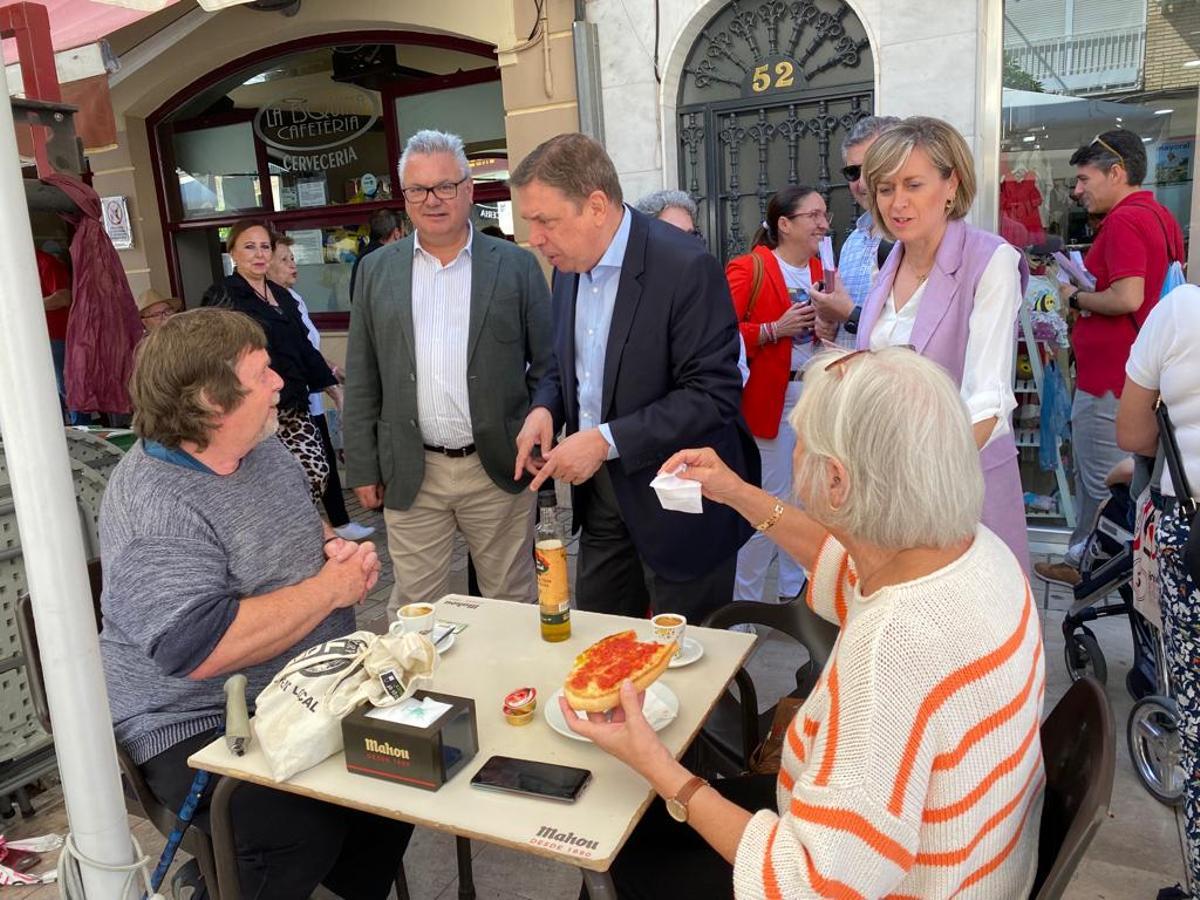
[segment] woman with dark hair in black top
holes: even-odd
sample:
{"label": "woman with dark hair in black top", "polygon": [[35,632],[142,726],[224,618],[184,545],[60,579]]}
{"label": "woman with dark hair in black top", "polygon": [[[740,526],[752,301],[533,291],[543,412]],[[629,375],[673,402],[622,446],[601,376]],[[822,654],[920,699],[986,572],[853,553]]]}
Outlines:
{"label": "woman with dark hair in black top", "polygon": [[336,378],[323,357],[310,343],[294,299],[287,290],[267,280],[267,273],[274,247],[274,235],[262,221],[244,220],[235,224],[230,231],[227,247],[234,264],[234,274],[211,286],[202,299],[202,306],[219,306],[245,313],[258,322],[265,332],[272,367],[284,382],[278,405],[279,437],[301,464],[307,473],[314,505],[320,502],[330,470],[319,433],[309,414],[309,394],[324,390],[339,391]]}

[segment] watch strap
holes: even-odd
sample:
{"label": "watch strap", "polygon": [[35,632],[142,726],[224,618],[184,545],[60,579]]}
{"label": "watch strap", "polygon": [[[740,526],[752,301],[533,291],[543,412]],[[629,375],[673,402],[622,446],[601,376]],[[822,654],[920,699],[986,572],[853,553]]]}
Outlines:
{"label": "watch strap", "polygon": [[672,799],[686,810],[688,803],[697,791],[703,787],[708,786],[709,782],[701,776],[697,775],[688,780]]}

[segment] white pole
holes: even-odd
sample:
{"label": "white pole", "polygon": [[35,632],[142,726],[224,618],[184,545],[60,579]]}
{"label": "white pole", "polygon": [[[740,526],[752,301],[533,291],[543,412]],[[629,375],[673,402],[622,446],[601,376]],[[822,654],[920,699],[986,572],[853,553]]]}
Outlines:
{"label": "white pole", "polygon": [[[0,422],[35,618],[65,802],[74,843],[83,856],[107,865],[128,865],[134,857],[120,783],[78,515],[43,310],[10,104],[0,97],[0,311]],[[126,874],[82,867],[86,898],[121,900]]]}

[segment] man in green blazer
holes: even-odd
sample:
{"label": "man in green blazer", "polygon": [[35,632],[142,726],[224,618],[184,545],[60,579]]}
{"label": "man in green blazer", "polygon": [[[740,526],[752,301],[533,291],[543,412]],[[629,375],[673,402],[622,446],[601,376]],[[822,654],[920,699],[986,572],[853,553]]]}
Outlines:
{"label": "man in green blazer", "polygon": [[410,138],[400,159],[399,176],[415,234],[377,250],[363,261],[357,278],[347,354],[344,429],[348,481],[365,507],[383,507],[396,583],[388,605],[393,612],[404,603],[435,600],[446,593],[455,531],[463,532],[476,568],[481,592],[490,597],[527,601],[535,596],[535,579],[532,560],[533,500],[525,479],[515,480],[515,440],[529,409],[531,395],[547,369],[552,352],[548,286],[533,255],[514,244],[479,233],[470,223],[474,191],[460,137],[422,130]]}

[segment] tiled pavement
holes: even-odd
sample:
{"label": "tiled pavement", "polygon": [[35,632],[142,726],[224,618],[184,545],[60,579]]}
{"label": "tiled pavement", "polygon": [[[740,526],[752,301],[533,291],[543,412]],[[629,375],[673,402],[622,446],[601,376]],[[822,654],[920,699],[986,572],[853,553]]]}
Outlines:
{"label": "tiled pavement", "polygon": [[[1183,880],[1181,816],[1152,799],[1142,788],[1133,774],[1125,741],[1125,725],[1132,703],[1124,687],[1124,676],[1133,660],[1127,621],[1119,617],[1091,623],[1108,660],[1108,689],[1117,730],[1118,763],[1110,816],[1099,831],[1066,894],[1067,900],[1132,900],[1153,897],[1158,888]],[[478,897],[493,900],[570,900],[578,896],[580,877],[574,868],[496,847],[475,843],[473,868]],[[419,828],[406,856],[409,885],[413,900],[454,900],[458,889],[454,839],[446,835]],[[1069,685],[1063,660],[1062,618],[1072,599],[1069,591],[1035,582],[1046,645],[1048,679],[1045,709],[1049,710]],[[803,660],[802,651],[789,639],[773,634],[761,639],[749,666],[764,703],[771,703],[790,688],[791,674]],[[378,587],[358,611],[359,626],[380,632],[386,623],[386,606],[391,584],[391,568],[385,550],[382,517],[376,512],[363,512],[348,493],[350,512],[360,522],[374,525],[384,571]],[[67,831],[65,810],[58,785],[52,784],[33,800],[38,812],[31,819],[12,818],[3,827],[8,838]],[[131,817],[134,834],[144,850],[155,857],[164,842],[148,822]],[[466,551],[461,544],[456,548],[451,576],[451,591],[467,592]],[[30,900],[49,900],[58,896],[57,886],[5,889],[9,894]],[[334,895],[320,892],[316,896],[326,900]]]}

